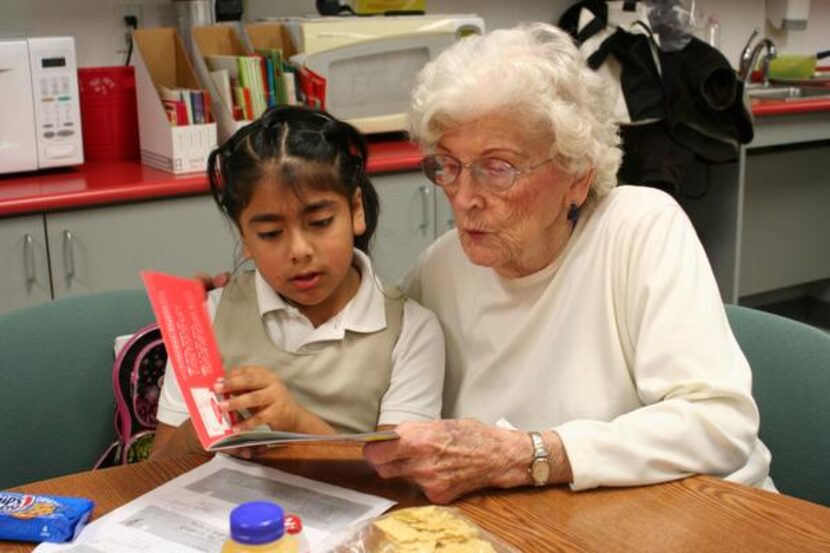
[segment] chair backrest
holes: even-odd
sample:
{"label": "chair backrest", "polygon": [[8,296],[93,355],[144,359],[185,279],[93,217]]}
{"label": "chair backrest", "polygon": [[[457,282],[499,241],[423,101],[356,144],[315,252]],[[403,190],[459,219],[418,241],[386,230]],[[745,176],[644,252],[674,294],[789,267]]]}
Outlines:
{"label": "chair backrest", "polygon": [[830,478],[827,471],[830,466],[830,335],[818,329],[790,319],[746,307],[727,305],[726,310],[733,331],[752,368],[754,396],[760,411],[760,437],[772,453],[771,475],[776,486],[782,493],[830,506]]}
{"label": "chair backrest", "polygon": [[72,297],[22,309],[0,316],[0,430],[6,453],[0,456],[0,489],[38,480],[89,469],[113,438],[114,395],[112,382],[113,346],[115,336],[132,333],[154,320],[146,294],[140,290],[127,290]]}

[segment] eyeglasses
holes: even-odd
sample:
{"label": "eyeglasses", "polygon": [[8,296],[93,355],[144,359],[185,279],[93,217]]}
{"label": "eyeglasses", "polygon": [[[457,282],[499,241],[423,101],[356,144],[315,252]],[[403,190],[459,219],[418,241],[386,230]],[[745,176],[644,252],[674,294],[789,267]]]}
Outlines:
{"label": "eyeglasses", "polygon": [[475,182],[485,188],[498,192],[505,191],[514,185],[519,176],[527,174],[544,165],[554,160],[550,158],[523,169],[518,169],[509,162],[500,158],[492,157],[481,158],[465,164],[455,157],[448,154],[432,154],[422,158],[421,167],[426,177],[438,186],[449,191],[454,191],[457,186],[457,181],[463,168],[469,169]]}

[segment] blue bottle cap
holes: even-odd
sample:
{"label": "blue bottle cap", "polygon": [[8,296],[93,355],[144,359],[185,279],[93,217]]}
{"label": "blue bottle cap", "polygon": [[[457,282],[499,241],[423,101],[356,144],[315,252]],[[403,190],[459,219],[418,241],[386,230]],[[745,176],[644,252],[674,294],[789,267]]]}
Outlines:
{"label": "blue bottle cap", "polygon": [[268,501],[254,501],[244,503],[233,509],[230,516],[230,529],[232,539],[239,543],[253,545],[265,544],[280,539],[284,533],[284,512],[281,506]]}

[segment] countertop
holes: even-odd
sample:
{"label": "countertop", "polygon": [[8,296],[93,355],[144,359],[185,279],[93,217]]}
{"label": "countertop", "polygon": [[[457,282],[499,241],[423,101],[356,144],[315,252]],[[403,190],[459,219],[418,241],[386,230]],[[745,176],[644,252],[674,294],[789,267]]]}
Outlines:
{"label": "countertop", "polygon": [[[141,165],[138,160],[113,162],[88,162],[83,166],[9,175],[0,175],[0,218],[11,216],[108,204],[124,203],[184,195],[204,194],[208,192],[207,176],[202,173],[175,175]],[[368,170],[370,174],[417,170],[421,155],[419,148],[402,138],[369,142]],[[830,111],[830,98],[796,100],[756,99],[751,104],[753,115],[758,118],[780,117],[790,115],[804,115],[811,112]]]}
{"label": "countertop", "polygon": [[821,111],[830,111],[830,98],[825,97],[823,98],[801,98],[789,100],[771,99],[752,99],[751,104],[752,113],[755,117],[778,116]]}
{"label": "countertop", "polygon": [[[89,162],[80,166],[0,176],[0,217],[109,204],[125,203],[176,196],[208,193],[209,187],[205,173],[176,175],[142,165],[137,159],[129,161]],[[389,141],[370,143],[367,169],[370,174],[416,170],[422,154],[417,146],[404,140]]]}

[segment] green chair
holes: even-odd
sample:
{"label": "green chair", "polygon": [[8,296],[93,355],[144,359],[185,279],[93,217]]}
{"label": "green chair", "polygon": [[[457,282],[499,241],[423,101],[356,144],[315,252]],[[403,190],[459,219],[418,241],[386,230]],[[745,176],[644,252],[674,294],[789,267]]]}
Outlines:
{"label": "green chair", "polygon": [[90,469],[109,443],[113,441],[114,397],[112,387],[113,342],[116,336],[131,333],[153,321],[154,317],[145,293],[140,290],[125,290],[66,298],[0,315],[0,404],[3,413],[0,422],[4,451],[0,458],[0,490],[34,481]]}
{"label": "green chair", "polygon": [[746,307],[727,305],[726,310],[733,331],[752,368],[753,382],[753,394],[760,410],[760,437],[772,453],[771,475],[776,486],[782,493],[825,505],[830,506],[830,399],[830,335],[818,329],[790,319]]}

